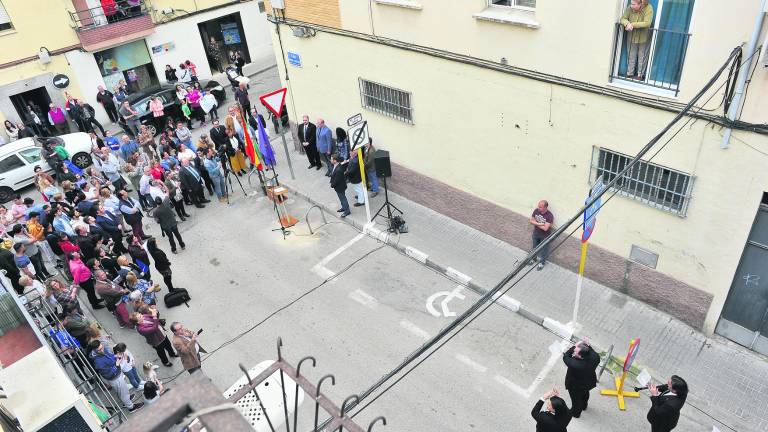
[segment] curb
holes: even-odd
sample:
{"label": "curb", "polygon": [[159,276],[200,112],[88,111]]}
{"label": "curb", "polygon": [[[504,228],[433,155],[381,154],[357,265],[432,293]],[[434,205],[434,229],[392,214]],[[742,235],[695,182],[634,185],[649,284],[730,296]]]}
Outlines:
{"label": "curb", "polygon": [[[490,290],[476,283],[468,276],[449,266],[446,266],[431,259],[429,255],[411,246],[405,245],[390,240],[390,233],[372,227],[363,225],[354,219],[341,219],[335,211],[307,194],[291,186],[291,182],[283,182],[296,196],[300,197],[311,204],[319,207],[322,211],[379,241],[388,245],[409,258],[437,272],[482,296],[489,292]],[[541,316],[523,306],[519,301],[504,294],[497,294],[494,299],[495,303],[501,307],[515,313],[562,338],[574,342],[575,330],[557,320]]]}

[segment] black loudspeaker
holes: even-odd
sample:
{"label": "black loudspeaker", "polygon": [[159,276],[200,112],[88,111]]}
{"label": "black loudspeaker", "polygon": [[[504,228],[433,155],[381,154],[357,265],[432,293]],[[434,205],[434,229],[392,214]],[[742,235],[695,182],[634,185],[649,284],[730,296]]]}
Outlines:
{"label": "black loudspeaker", "polygon": [[392,174],[391,171],[389,152],[384,150],[377,150],[374,155],[375,169],[377,177],[391,177]]}

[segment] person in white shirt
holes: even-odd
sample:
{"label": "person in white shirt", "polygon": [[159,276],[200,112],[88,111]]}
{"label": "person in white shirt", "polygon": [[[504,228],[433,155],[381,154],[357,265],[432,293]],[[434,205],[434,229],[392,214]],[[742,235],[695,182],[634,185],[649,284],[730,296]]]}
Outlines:
{"label": "person in white shirt", "polygon": [[179,149],[179,151],[177,155],[177,159],[180,160],[186,158],[190,160],[197,158],[197,154],[192,150],[185,145],[184,144],[180,144]]}
{"label": "person in white shirt", "polygon": [[118,343],[113,348],[113,352],[117,359],[120,367],[124,375],[126,376],[133,387],[138,390],[143,390],[146,381],[141,380],[135,366],[135,358],[131,352],[127,350],[126,344],[122,343]]}

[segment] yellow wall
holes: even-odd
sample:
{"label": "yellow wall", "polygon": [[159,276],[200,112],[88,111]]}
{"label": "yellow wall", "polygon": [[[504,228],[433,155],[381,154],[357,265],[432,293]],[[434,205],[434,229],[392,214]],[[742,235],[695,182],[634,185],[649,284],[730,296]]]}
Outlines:
{"label": "yellow wall", "polygon": [[[320,33],[311,39],[283,38],[284,48],[300,54],[305,64],[317,65],[311,68],[290,68],[293,98],[298,115],[323,116],[333,128],[361,109],[357,77],[361,77],[412,92],[415,124],[411,125],[362,109],[379,146],[392,151],[392,161],[524,215],[529,213],[539,199],[548,198],[557,219],[576,212],[587,193],[593,145],[633,155],[673,118],[673,114],[643,107],[605,97],[343,37]],[[653,162],[692,174],[695,178],[688,217],[682,218],[618,196],[601,213],[600,227],[593,237],[594,243],[626,258],[633,243],[659,253],[658,270],[715,296],[707,326],[712,325],[727,293],[763,191],[768,190],[767,157],[736,141],[729,151],[718,149],[722,131],[699,120],[682,132]],[[737,137],[757,147],[768,148],[768,137],[738,132]]]}
{"label": "yellow wall", "polygon": [[15,30],[0,33],[0,64],[31,56],[36,56],[42,45],[51,51],[70,46],[79,44],[79,39],[71,27],[71,20],[67,10],[67,4],[71,9],[71,3],[66,0],[37,0],[33,3],[28,0],[2,0],[11,20]]}
{"label": "yellow wall", "polygon": [[[63,54],[50,57],[52,62],[47,65],[43,65],[37,60],[28,62],[7,68],[0,69],[0,85],[3,85],[27,79],[41,74],[50,73],[54,74],[61,73],[67,75],[70,79],[70,85],[64,90],[58,90],[63,99],[65,90],[75,97],[79,99],[84,99],[85,95],[82,91],[76,75],[69,65],[65,56]],[[16,111],[4,113],[0,111],[0,124],[8,117],[13,121],[19,121]],[[56,95],[50,94],[53,99]],[[46,110],[47,111],[46,107],[40,107]]]}
{"label": "yellow wall", "polygon": [[[370,22],[368,0],[340,0],[342,24],[345,29],[369,33],[374,29],[376,35],[499,62],[503,56],[512,65],[600,85],[608,85],[615,28],[624,0],[593,0],[588,3],[566,3],[574,7],[564,7],[564,2],[538,1],[535,18],[541,26],[537,29],[478,20],[472,15],[485,10],[488,0],[413,0],[422,5],[421,11],[372,3],[373,27]],[[760,2],[753,0],[734,0],[729,2],[706,1],[695,2],[690,32],[692,34],[682,74],[679,97],[669,99],[686,102],[708,81],[712,71],[719,67],[734,47],[748,41]],[[763,68],[759,67],[753,80],[743,118],[756,123],[768,123],[768,100],[758,97],[768,91],[768,76]],[[713,107],[719,104],[721,97],[715,97],[709,106]]]}

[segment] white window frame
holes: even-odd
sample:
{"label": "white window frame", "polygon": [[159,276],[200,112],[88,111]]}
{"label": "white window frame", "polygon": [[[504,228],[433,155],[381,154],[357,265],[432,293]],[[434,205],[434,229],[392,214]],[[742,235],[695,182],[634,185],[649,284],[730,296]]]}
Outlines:
{"label": "white window frame", "polygon": [[0,32],[12,30],[14,29],[12,20],[11,20],[10,16],[7,11],[1,0],[0,2],[0,24],[9,24],[11,28],[7,29],[0,29]]}
{"label": "white window frame", "polygon": [[[511,4],[509,5],[500,5],[493,2],[499,0],[488,0],[488,5],[491,7],[510,8],[523,10],[530,11],[536,11],[535,5],[534,7],[525,6],[517,4],[519,0],[509,0]],[[534,0],[532,1],[538,1]]]}

